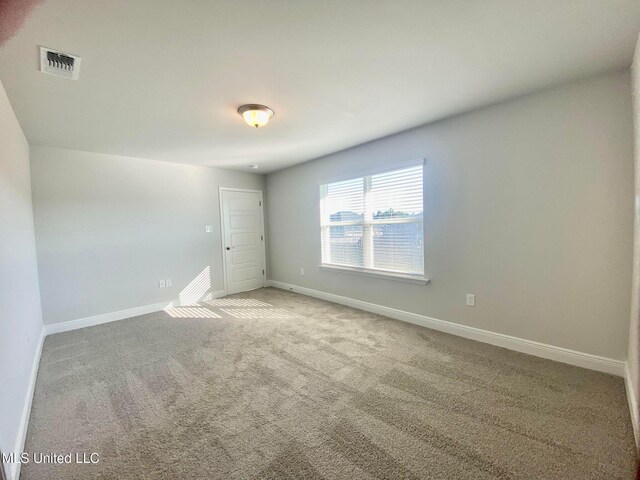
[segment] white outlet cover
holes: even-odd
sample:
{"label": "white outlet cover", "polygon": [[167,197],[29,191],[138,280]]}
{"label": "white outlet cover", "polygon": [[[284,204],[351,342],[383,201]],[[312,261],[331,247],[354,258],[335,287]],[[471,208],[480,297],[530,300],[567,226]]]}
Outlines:
{"label": "white outlet cover", "polygon": [[171,279],[167,279],[166,282],[166,286],[167,288],[172,286],[172,282]]}
{"label": "white outlet cover", "polygon": [[166,284],[165,280],[160,280],[159,283],[159,288],[165,288]]}
{"label": "white outlet cover", "polygon": [[466,297],[466,305],[469,306],[474,307],[475,305],[475,295],[473,294],[467,294]]}
{"label": "white outlet cover", "polygon": [[304,268],[300,268],[300,275],[304,276],[305,275]]}
{"label": "white outlet cover", "polygon": [[205,226],[205,232],[208,233],[212,233],[213,231],[213,226],[209,225]]}

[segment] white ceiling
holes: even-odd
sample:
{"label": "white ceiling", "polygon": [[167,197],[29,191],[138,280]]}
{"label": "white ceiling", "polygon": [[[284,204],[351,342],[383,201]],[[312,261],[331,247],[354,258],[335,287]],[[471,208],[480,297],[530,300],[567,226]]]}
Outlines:
{"label": "white ceiling", "polygon": [[[640,25],[640,2],[636,0],[214,0],[112,0],[108,1],[49,0],[35,9],[20,33],[0,48],[0,77],[30,143],[177,162],[247,169],[248,164],[260,164],[259,172],[272,171],[433,120],[583,76],[629,66]],[[38,73],[38,44],[83,57],[80,78],[75,82]],[[240,104],[253,102],[266,104],[277,113],[268,126],[258,130],[246,126],[235,111]]]}

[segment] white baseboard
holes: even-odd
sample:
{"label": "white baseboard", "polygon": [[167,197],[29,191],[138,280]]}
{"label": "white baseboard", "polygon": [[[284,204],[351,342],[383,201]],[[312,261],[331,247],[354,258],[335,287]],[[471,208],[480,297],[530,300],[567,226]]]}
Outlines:
{"label": "white baseboard", "polygon": [[149,305],[108,313],[78,319],[64,322],[57,323],[45,326],[46,331],[46,335],[64,332],[111,322],[156,312],[163,310],[173,302],[162,302],[155,304]]}
{"label": "white baseboard", "polygon": [[[113,312],[53,324],[49,325],[45,325],[45,335],[49,335],[78,329],[130,318],[160,311],[168,307],[181,305],[179,300],[168,302],[164,302]],[[225,290],[220,290],[209,293],[210,298],[219,298],[227,295]]]}
{"label": "white baseboard", "polygon": [[214,299],[221,298],[228,295],[226,290],[218,290],[220,291],[215,291],[211,293],[211,298]]}
{"label": "white baseboard", "polygon": [[[19,426],[16,441],[13,452],[18,459],[24,449],[33,399],[36,382],[44,341],[46,334],[44,326],[40,331],[40,336],[34,357],[32,363],[27,391]],[[18,480],[20,475],[21,463],[12,463],[9,468],[9,479]]]}
{"label": "white baseboard", "polygon": [[450,322],[384,306],[294,285],[272,280],[268,280],[268,285],[273,287],[291,291],[370,312],[466,338],[524,353],[580,367],[624,377],[625,373],[625,362],[609,358],[576,351],[529,340]]}
{"label": "white baseboard", "polygon": [[626,390],[633,430],[637,449],[640,449],[640,438],[638,412],[638,406],[635,388],[630,375],[628,364],[626,364],[624,371],[625,388]]}

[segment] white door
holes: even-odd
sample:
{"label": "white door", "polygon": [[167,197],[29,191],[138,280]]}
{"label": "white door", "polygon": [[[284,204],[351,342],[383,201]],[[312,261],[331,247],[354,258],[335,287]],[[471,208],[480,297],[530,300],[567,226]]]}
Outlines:
{"label": "white door", "polygon": [[221,189],[221,196],[223,231],[223,244],[225,259],[226,284],[227,294],[231,294],[264,287],[265,274],[262,191],[244,191],[228,189]]}

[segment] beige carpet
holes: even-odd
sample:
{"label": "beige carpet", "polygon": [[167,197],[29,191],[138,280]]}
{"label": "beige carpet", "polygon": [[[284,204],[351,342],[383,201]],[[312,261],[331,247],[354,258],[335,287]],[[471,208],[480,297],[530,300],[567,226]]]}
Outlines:
{"label": "beige carpet", "polygon": [[497,348],[304,296],[273,289],[264,289],[189,308],[182,308],[47,337],[44,347],[26,445],[28,452],[98,452],[101,460],[97,465],[23,465],[22,479],[249,479],[253,478],[358,479],[632,479],[635,459],[631,424],[622,379]]}

